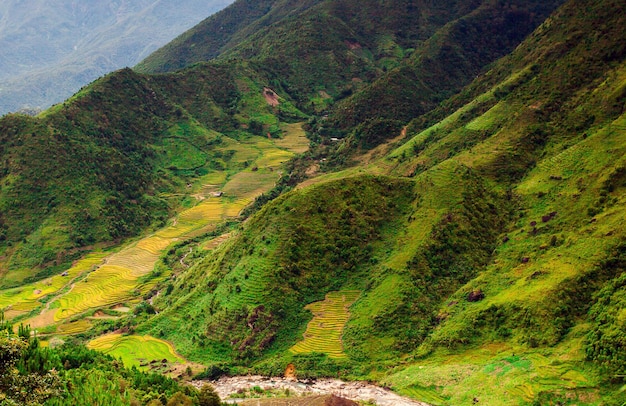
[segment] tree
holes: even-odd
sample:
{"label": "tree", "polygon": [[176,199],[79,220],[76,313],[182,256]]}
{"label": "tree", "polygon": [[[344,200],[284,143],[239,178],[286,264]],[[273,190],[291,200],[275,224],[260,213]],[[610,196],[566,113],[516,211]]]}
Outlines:
{"label": "tree", "polygon": [[4,405],[21,404],[37,404],[45,402],[49,398],[60,396],[61,392],[60,380],[55,371],[51,371],[42,373],[20,373],[16,367],[23,355],[28,349],[28,343],[19,337],[5,335],[3,332],[0,336],[0,404]]}
{"label": "tree", "polygon": [[192,399],[183,393],[179,391],[180,392],[177,392],[171,397],[167,403],[167,406],[192,406]]}
{"label": "tree", "polygon": [[201,389],[198,398],[198,402],[199,406],[219,406],[222,404],[220,398],[211,385],[205,384]]}

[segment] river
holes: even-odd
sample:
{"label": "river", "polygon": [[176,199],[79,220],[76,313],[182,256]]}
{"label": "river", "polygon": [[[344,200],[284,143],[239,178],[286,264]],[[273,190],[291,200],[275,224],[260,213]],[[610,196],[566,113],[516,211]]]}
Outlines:
{"label": "river", "polygon": [[372,401],[379,406],[429,406],[428,404],[403,397],[387,389],[363,381],[348,382],[335,379],[323,379],[300,381],[293,379],[276,377],[272,378],[260,376],[237,376],[233,377],[222,377],[216,381],[194,381],[193,385],[199,388],[207,383],[213,385],[220,397],[230,403],[237,403],[237,399],[232,399],[231,395],[236,396],[237,392],[245,391],[257,386],[265,390],[281,390],[288,389],[296,395],[305,395],[332,394],[356,401]]}

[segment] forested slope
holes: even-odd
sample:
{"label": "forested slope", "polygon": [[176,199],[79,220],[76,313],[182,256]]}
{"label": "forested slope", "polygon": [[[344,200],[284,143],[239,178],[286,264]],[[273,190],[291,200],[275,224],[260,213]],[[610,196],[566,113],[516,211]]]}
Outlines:
{"label": "forested slope", "polygon": [[[52,200],[63,179],[79,179],[86,200],[98,202],[104,196],[119,202],[114,224],[145,225],[160,218],[124,218],[154,211],[147,203],[172,211],[185,201],[163,204],[164,192],[179,192],[210,170],[218,172],[227,159],[219,141],[281,137],[280,124],[305,120],[312,149],[291,161],[274,190],[257,199],[244,223],[219,227],[169,246],[155,268],[159,283],[130,316],[95,324],[94,331],[125,331],[170,340],[182,355],[208,366],[202,377],[254,372],[280,376],[290,369],[300,378],[328,376],[379,381],[401,393],[434,404],[620,404],[624,402],[624,252],[626,116],[626,62],[625,5],[615,0],[569,0],[547,17],[561,2],[452,2],[429,4],[334,1],[236,3],[222,14],[230,24],[223,38],[214,37],[220,19],[214,16],[141,65],[140,69],[172,72],[153,75],[124,70],[93,84],[67,103],[35,119],[8,115],[0,123],[11,147],[2,150],[5,236],[4,261],[14,268],[36,242],[49,244],[50,231],[33,214],[48,206],[49,213],[80,212],[81,204]],[[110,153],[113,165],[94,172],[62,168],[39,180],[21,164],[42,144],[54,153],[55,137],[70,137],[68,141]],[[163,138],[184,135],[205,154],[201,166],[187,167],[161,144]],[[111,230],[108,217],[94,211],[86,222],[68,230]],[[23,185],[42,198],[14,205],[10,191]],[[61,233],[64,249],[86,245]],[[140,227],[118,234],[125,237],[139,232]],[[182,135],[171,128],[195,129]],[[34,234],[18,234],[27,225]]]}

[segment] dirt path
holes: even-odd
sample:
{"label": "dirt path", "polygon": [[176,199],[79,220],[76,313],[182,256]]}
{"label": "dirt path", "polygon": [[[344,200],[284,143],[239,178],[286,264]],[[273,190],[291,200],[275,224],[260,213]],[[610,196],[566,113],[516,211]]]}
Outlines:
{"label": "dirt path", "polygon": [[193,250],[193,248],[189,248],[189,251],[180,259],[180,263],[184,268],[188,268],[189,266],[184,261],[187,257],[187,256],[191,254]]}
{"label": "dirt path", "polygon": [[[377,406],[429,406],[428,404],[403,397],[389,390],[364,382],[346,382],[335,379],[320,379],[312,381],[299,381],[283,378],[269,378],[261,376],[238,376],[234,377],[223,377],[216,381],[192,381],[193,385],[200,388],[207,383],[213,385],[221,398],[225,400],[243,390],[258,386],[265,390],[281,390],[288,389],[293,393],[299,395],[315,395],[334,394],[341,397],[357,401],[374,401]],[[228,403],[237,403],[236,399]]]}

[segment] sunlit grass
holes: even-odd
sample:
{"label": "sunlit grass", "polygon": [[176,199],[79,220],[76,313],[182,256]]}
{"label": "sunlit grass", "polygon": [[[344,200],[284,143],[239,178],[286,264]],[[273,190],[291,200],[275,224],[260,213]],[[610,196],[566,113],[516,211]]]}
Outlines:
{"label": "sunlit grass", "polygon": [[103,261],[107,254],[100,252],[89,254],[82,259],[76,262],[72,267],[67,270],[67,276],[57,275],[35,283],[26,285],[16,288],[0,291],[0,308],[5,308],[10,305],[13,310],[22,309],[31,310],[40,305],[39,299],[45,296],[56,292],[66,285],[76,277],[86,271],[92,269]]}
{"label": "sunlit grass", "polygon": [[156,361],[160,362],[165,359],[169,362],[185,363],[185,361],[181,356],[177,355],[173,347],[170,343],[148,336],[140,336],[136,335],[126,336],[119,334],[111,334],[99,337],[91,341],[87,344],[88,348],[100,351],[111,355],[116,358],[121,358],[125,366],[130,367],[134,366],[138,367],[145,366],[152,361]]}
{"label": "sunlit grass", "polygon": [[304,339],[291,348],[290,351],[294,353],[310,353],[314,352],[327,354],[331,357],[336,358],[342,358],[346,357],[343,351],[342,335],[344,327],[350,316],[349,308],[357,299],[361,293],[360,291],[341,291],[328,293],[324,301],[312,303],[304,307],[313,313],[314,317],[309,323],[304,334]]}

